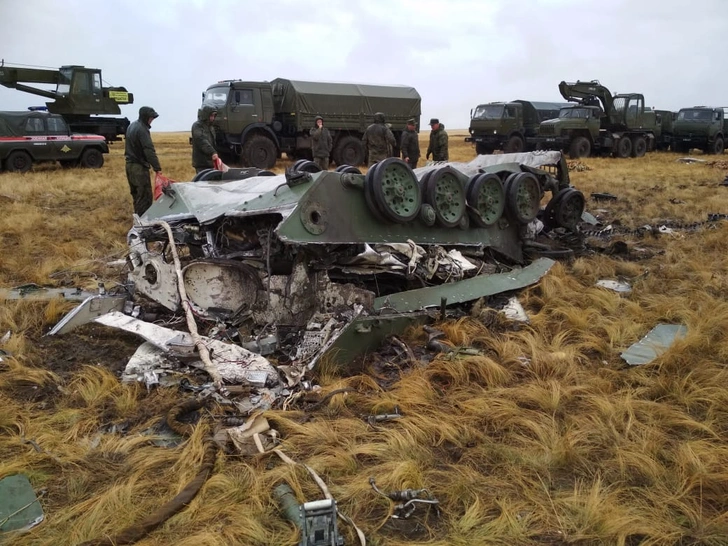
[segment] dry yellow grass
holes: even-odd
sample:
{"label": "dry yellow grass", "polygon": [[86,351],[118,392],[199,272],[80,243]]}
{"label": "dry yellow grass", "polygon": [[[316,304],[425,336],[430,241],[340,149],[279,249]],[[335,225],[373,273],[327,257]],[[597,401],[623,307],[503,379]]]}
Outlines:
{"label": "dry yellow grass", "polygon": [[[652,237],[618,236],[632,249],[649,249],[641,261],[602,254],[589,255],[558,265],[538,284],[519,295],[532,323],[519,327],[470,319],[439,323],[450,345],[478,347],[481,355],[439,355],[428,365],[407,370],[389,391],[366,376],[349,377],[326,365],[318,377],[326,392],[349,386],[357,391],[337,396],[314,413],[271,411],[266,415],[283,438],[282,450],[319,472],[344,510],[364,529],[371,545],[536,544],[623,545],[728,544],[728,370],[726,226],[719,224],[699,231]],[[0,366],[0,477],[23,471],[37,489],[48,489],[43,501],[47,520],[27,534],[10,538],[13,544],[65,546],[112,533],[142,518],[179,491],[197,472],[211,420],[206,416],[187,442],[176,449],[155,448],[141,432],[155,423],[182,395],[172,389],[153,391],[119,384],[115,373],[139,343],[135,338],[88,327],[71,337],[48,340],[41,335],[70,306],[58,303],[6,302],[0,306],[0,333],[13,332],[5,349],[13,353]],[[126,233],[131,223],[131,203],[123,168],[122,147],[116,144],[101,171],[42,168],[28,175],[0,174],[1,287],[26,283],[93,288],[101,280],[111,287],[121,272],[106,262],[124,256]],[[284,465],[271,456],[239,457],[220,453],[211,479],[188,507],[138,544],[147,545],[296,544],[296,531],[280,517],[270,489],[282,480],[288,481],[302,500],[321,497],[306,471]],[[704,221],[708,212],[728,213],[728,189],[717,185],[726,172],[704,166],[676,164],[677,154],[654,153],[638,160],[586,159],[589,171],[571,173],[573,183],[587,195],[590,210],[609,221],[631,228],[672,220],[688,223]],[[427,487],[441,502],[442,516],[422,518],[422,531],[413,537],[386,520],[392,506],[368,487],[371,475],[384,490]],[[686,323],[690,333],[650,365],[627,369],[618,354],[662,321]],[[193,177],[186,134],[153,134],[165,174],[180,181]],[[593,286],[598,278],[630,279],[635,291],[625,297]],[[450,131],[451,160],[466,161],[474,156],[461,131]],[[391,411],[397,405],[403,418],[372,429],[361,417],[374,412]],[[597,191],[616,194],[619,201],[594,203],[588,196]],[[126,434],[103,432],[110,424],[125,424]],[[417,345],[427,337],[414,331],[407,341]],[[343,526],[348,545],[356,542],[351,530]]]}

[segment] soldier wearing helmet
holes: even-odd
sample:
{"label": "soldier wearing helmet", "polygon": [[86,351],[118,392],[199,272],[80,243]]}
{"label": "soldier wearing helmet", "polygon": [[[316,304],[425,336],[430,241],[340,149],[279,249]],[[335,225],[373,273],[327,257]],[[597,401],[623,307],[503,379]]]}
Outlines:
{"label": "soldier wearing helmet", "polygon": [[375,163],[384,159],[391,155],[391,151],[396,145],[396,141],[392,132],[385,124],[385,117],[384,113],[378,112],[374,114],[374,123],[367,128],[362,139],[363,146],[368,155],[368,166],[370,167]]}
{"label": "soldier wearing helmet", "polygon": [[315,126],[310,132],[312,143],[312,153],[315,163],[323,170],[328,170],[329,166],[329,158],[333,145],[333,141],[329,131],[324,125],[324,119],[320,115],[315,117]]}
{"label": "soldier wearing helmet", "polygon": [[198,112],[198,120],[194,122],[191,129],[192,157],[192,164],[198,174],[202,170],[215,168],[215,162],[218,158],[217,152],[214,146],[215,139],[213,125],[217,114],[217,110],[214,106],[208,105],[203,105]]}

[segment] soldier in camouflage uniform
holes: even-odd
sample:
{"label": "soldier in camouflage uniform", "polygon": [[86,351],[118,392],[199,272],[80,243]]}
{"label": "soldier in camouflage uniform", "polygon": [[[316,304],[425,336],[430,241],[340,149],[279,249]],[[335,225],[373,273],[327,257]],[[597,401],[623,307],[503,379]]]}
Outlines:
{"label": "soldier in camouflage uniform", "polygon": [[161,173],[161,168],[150,133],[151,123],[158,115],[152,107],[142,106],[139,111],[139,118],[130,124],[125,135],[125,161],[127,178],[133,200],[135,214],[141,215],[153,204],[153,195],[149,170],[151,166],[156,173]]}
{"label": "soldier in camouflage uniform", "polygon": [[448,146],[448,136],[444,129],[444,124],[441,124],[437,118],[432,118],[430,121],[431,130],[429,144],[426,155],[427,160],[432,155],[434,161],[449,161]]}
{"label": "soldier in camouflage uniform", "polygon": [[392,150],[396,145],[396,141],[392,132],[385,124],[385,115],[380,112],[374,114],[374,123],[369,126],[365,132],[362,140],[364,148],[368,153],[368,166],[370,167],[375,163],[385,159],[390,156]]}
{"label": "soldier in camouflage uniform", "polygon": [[412,169],[416,168],[420,155],[420,151],[418,135],[416,128],[416,119],[409,119],[407,122],[406,130],[402,133],[400,143],[401,155],[405,162],[409,164]]}
{"label": "soldier in camouflage uniform", "polygon": [[323,126],[323,119],[320,115],[315,118],[315,126],[310,132],[312,140],[312,153],[315,163],[323,170],[328,170],[329,166],[329,159],[333,144],[332,138],[328,129]]}
{"label": "soldier in camouflage uniform", "polygon": [[214,146],[215,139],[213,131],[213,124],[217,114],[217,109],[213,106],[207,105],[203,105],[198,112],[198,120],[194,122],[191,129],[192,139],[192,164],[198,174],[202,170],[215,168],[215,162],[218,158],[217,152]]}

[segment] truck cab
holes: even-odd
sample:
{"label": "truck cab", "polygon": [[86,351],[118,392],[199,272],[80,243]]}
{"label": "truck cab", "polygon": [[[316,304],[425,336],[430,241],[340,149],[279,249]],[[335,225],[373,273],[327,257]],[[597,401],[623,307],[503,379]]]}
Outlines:
{"label": "truck cab", "polygon": [[709,154],[722,154],[725,146],[725,139],[728,132],[728,121],[726,117],[728,109],[721,107],[696,106],[691,108],[684,108],[679,111],[673,125],[673,150],[684,154],[694,148],[698,148]]}

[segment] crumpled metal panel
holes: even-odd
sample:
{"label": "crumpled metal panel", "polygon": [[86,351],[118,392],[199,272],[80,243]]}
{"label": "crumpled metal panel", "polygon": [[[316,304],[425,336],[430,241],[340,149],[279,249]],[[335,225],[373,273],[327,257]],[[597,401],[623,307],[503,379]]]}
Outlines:
{"label": "crumpled metal panel", "polygon": [[521,171],[521,165],[536,168],[541,168],[545,166],[554,166],[558,164],[561,158],[561,153],[557,151],[534,151],[528,152],[509,154],[497,154],[479,155],[471,161],[466,163],[456,162],[439,163],[422,167],[415,169],[418,179],[427,172],[440,167],[445,164],[449,165],[455,169],[470,177],[481,172],[481,168],[487,172],[493,171],[492,167],[503,167],[503,170],[511,170],[515,172]]}
{"label": "crumpled metal panel", "polygon": [[441,305],[442,298],[446,299],[448,305],[460,303],[503,292],[522,288],[535,283],[548,272],[555,262],[547,258],[539,258],[526,267],[515,269],[507,273],[482,275],[462,280],[456,283],[450,283],[383,296],[375,299],[374,305],[376,310],[390,310],[404,313]]}
{"label": "crumpled metal panel", "polygon": [[3,478],[0,482],[0,533],[11,531],[27,530],[43,521],[44,513],[41,505],[27,477],[22,474],[16,474]]}
{"label": "crumpled metal panel", "polygon": [[658,324],[639,341],[631,346],[625,351],[621,353],[621,357],[630,365],[640,365],[649,363],[660,355],[667,351],[676,339],[684,338],[687,333],[687,327],[682,325]]}

